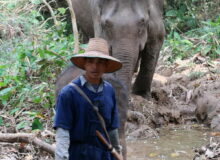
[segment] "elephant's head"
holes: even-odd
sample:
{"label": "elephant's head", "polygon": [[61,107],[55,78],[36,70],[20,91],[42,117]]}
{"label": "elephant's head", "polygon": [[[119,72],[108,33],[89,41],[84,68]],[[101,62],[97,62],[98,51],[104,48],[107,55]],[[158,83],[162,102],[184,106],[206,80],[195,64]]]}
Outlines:
{"label": "elephant's head", "polygon": [[101,37],[107,40],[110,47],[110,51],[111,55],[121,60],[123,64],[123,68],[118,72],[116,73],[119,78],[126,83],[126,85],[130,87],[130,82],[139,58],[141,53],[144,49],[149,38],[149,32],[151,32],[149,28],[153,25],[151,20],[154,10],[152,3],[152,0],[92,0],[91,3],[96,11],[93,11],[93,19],[95,35],[97,37]]}

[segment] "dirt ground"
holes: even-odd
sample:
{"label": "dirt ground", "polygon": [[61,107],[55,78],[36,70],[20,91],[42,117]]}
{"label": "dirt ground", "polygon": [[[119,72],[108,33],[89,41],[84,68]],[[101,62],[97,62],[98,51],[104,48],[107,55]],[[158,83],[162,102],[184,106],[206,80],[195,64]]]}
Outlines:
{"label": "dirt ground", "polygon": [[[208,63],[204,57],[197,55],[192,58],[187,60],[177,61],[171,66],[164,64],[159,64],[153,79],[152,88],[152,100],[147,100],[139,96],[133,95],[131,97],[130,107],[128,112],[127,135],[141,138],[143,136],[147,136],[140,133],[147,134],[144,132],[137,133],[137,128],[146,128],[141,125],[147,125],[154,129],[163,125],[167,125],[168,123],[181,124],[193,123],[196,122],[203,123],[209,126],[215,131],[220,131],[220,126],[218,114],[220,107],[220,59]],[[135,121],[136,125],[133,125]],[[150,131],[150,129],[146,129]]]}
{"label": "dirt ground", "polygon": [[[217,134],[220,130],[220,117],[218,113],[220,112],[220,59],[213,61],[209,61],[200,55],[196,55],[190,59],[177,61],[171,66],[164,63],[159,63],[155,73],[152,85],[152,100],[147,100],[139,96],[133,95],[130,96],[130,104],[128,112],[128,117],[126,127],[126,135],[128,139],[145,138],[150,138],[158,135],[157,128],[171,123],[176,124],[181,124],[202,123],[209,126]],[[29,144],[15,143],[0,143],[0,160],[15,160],[19,159],[26,160],[30,160],[34,159],[41,160],[49,160],[54,158],[49,154]],[[205,156],[207,149],[203,148],[204,152],[202,149],[196,153],[195,160],[205,160]],[[0,126],[0,132],[5,133],[14,132],[12,127],[12,131],[5,126]],[[54,143],[54,137],[48,137],[44,138],[42,135],[39,137],[52,144]],[[218,146],[215,146],[216,152],[211,155],[213,159],[218,156],[220,150]],[[47,128],[53,132],[53,130],[49,129],[51,124],[49,124]]]}
{"label": "dirt ground", "polygon": [[207,146],[202,146],[195,154],[195,160],[220,159],[220,140],[219,142],[220,125],[220,59],[213,61],[208,61],[203,57],[199,55],[196,55],[190,59],[177,61],[171,66],[162,63],[157,66],[152,85],[152,100],[149,101],[139,96],[132,95],[130,108],[128,112],[128,118],[126,134],[128,138],[132,139],[139,138],[149,138],[157,135],[157,128],[161,126],[165,126],[171,123],[174,124],[184,124],[201,123],[209,127],[213,132],[213,138]]}

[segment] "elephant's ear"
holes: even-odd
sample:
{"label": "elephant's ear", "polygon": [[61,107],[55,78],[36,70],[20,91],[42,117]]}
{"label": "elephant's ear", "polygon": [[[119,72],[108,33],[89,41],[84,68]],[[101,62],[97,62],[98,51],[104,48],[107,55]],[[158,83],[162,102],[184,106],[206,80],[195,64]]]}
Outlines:
{"label": "elephant's ear", "polygon": [[104,0],[89,0],[90,5],[92,13],[93,22],[94,32],[95,37],[100,37],[101,35],[102,30],[101,27],[101,17],[102,5],[103,7]]}

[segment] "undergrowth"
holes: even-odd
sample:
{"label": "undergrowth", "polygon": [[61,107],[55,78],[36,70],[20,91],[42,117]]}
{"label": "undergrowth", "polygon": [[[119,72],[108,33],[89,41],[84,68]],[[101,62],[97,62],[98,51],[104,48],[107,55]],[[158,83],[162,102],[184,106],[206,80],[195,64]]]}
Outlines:
{"label": "undergrowth", "polygon": [[[14,116],[12,115],[21,114],[17,124],[15,124],[16,129],[20,129],[27,128],[27,126],[32,127],[32,129],[42,129],[42,124],[40,123],[46,119],[51,121],[52,110],[55,102],[54,85],[57,75],[64,69],[68,62],[68,60],[72,55],[74,39],[72,34],[66,36],[66,23],[63,16],[66,11],[66,8],[59,8],[54,11],[53,19],[55,16],[57,23],[55,26],[51,17],[46,19],[42,11],[46,6],[42,1],[36,0],[19,0],[15,1],[0,1],[1,11],[0,18],[1,22],[0,26],[2,29],[0,32],[0,85],[0,108],[5,111],[8,111],[9,115]],[[0,125],[4,123],[4,118],[3,121],[0,113],[1,120]],[[51,116],[44,117],[49,114]],[[30,122],[27,121],[28,118]],[[19,113],[22,110],[22,113]]]}
{"label": "undergrowth", "polygon": [[220,45],[219,47],[220,39],[220,26],[219,1],[207,0],[187,0],[183,1],[175,0],[166,0],[165,10],[164,17],[164,21],[167,34],[163,47],[163,51],[162,52],[168,62],[172,63],[177,59],[183,59],[188,58],[196,54],[200,54],[200,55],[205,57],[209,60],[215,59],[220,57]]}
{"label": "undergrowth", "polygon": [[[27,127],[34,129],[43,129],[45,125],[42,125],[44,121],[52,119],[52,110],[55,102],[54,83],[58,74],[64,69],[68,62],[68,59],[72,56],[74,39],[73,35],[66,32],[67,21],[65,18],[66,8],[52,8],[54,12],[50,12],[43,0],[1,0],[0,3],[0,110],[0,127],[6,122],[5,115],[7,115],[19,117],[16,123],[14,124],[17,130]],[[167,0],[167,5],[165,11],[165,24],[167,32],[167,36],[163,48],[163,55],[166,56],[168,61],[172,63],[178,58],[182,59],[187,58],[195,54],[200,54],[211,59],[220,57],[220,16],[218,15],[211,18],[207,16],[209,9],[206,9],[213,5],[212,1],[205,0],[205,6],[198,0],[176,1]],[[200,5],[205,14],[203,18],[201,11],[194,6]],[[54,1],[47,1],[49,5],[56,6]],[[80,48],[84,48],[83,43]]]}
{"label": "undergrowth", "polygon": [[167,60],[171,62],[175,61],[177,59],[185,59],[190,57],[196,54],[200,54],[201,56],[205,57],[209,60],[215,59],[220,57],[220,15],[216,20],[212,21],[211,20],[207,21],[203,21],[201,22],[202,26],[198,28],[190,30],[184,33],[180,33],[174,30],[168,34],[164,44],[164,49],[166,50],[163,54],[167,56]]}

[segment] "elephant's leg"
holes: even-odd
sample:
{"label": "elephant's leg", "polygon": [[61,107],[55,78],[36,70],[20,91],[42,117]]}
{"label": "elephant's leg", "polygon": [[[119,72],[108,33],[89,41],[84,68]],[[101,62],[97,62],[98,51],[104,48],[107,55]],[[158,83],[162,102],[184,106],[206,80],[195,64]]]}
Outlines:
{"label": "elephant's leg", "polygon": [[135,94],[140,95],[147,98],[151,98],[151,85],[157,62],[159,55],[160,49],[162,45],[162,42],[161,45],[157,43],[152,43],[147,45],[141,54],[141,60],[140,69],[138,73],[137,77],[133,86],[133,88],[132,92]]}

